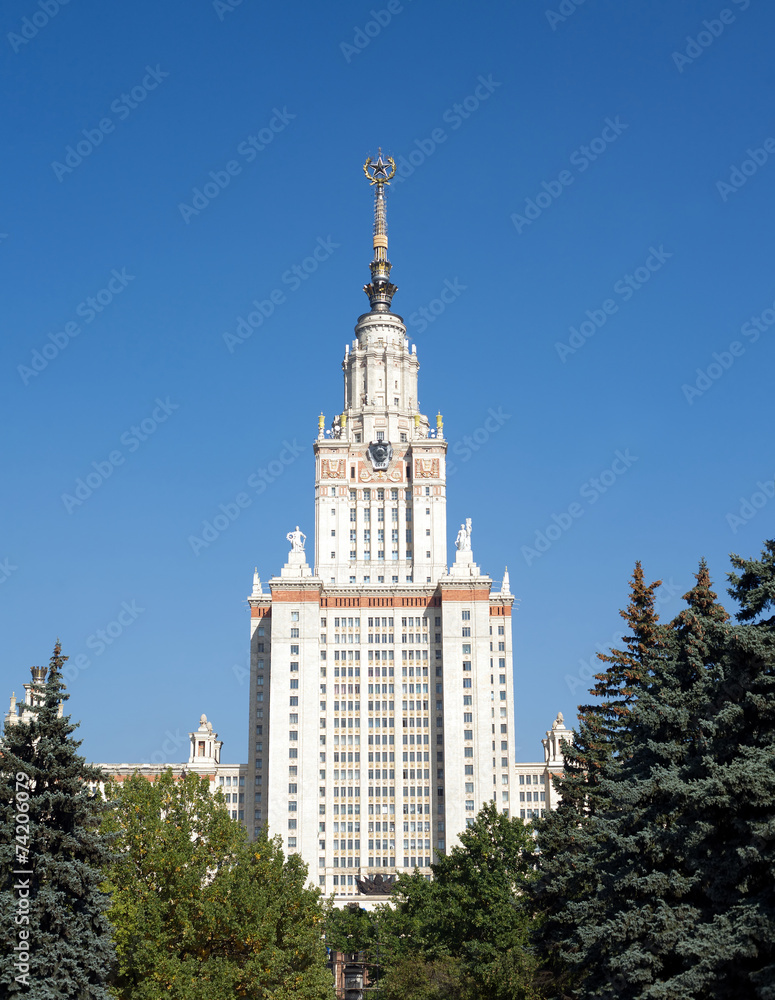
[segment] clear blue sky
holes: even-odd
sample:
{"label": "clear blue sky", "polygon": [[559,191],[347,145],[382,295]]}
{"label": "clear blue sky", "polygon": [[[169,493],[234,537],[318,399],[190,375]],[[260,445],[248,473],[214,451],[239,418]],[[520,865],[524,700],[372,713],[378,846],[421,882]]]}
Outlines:
{"label": "clear blue sky", "polygon": [[[69,686],[87,757],[105,761],[182,759],[166,731],[184,736],[205,711],[225,742],[224,760],[246,760],[248,616],[245,600],[256,564],[264,581],[281,569],[293,525],[313,535],[313,442],[321,409],[329,420],[342,403],[341,360],[356,319],[366,308],[372,198],[360,166],[379,146],[406,165],[388,205],[396,310],[407,319],[421,362],[421,407],[442,412],[456,470],[447,489],[450,535],[470,515],[476,561],[499,582],[506,563],[520,604],[514,621],[518,757],[540,757],[540,739],[559,709],[572,719],[588,685],[590,659],[616,637],[635,559],[669,586],[660,610],[672,617],[703,555],[722,594],[731,550],[752,556],[773,533],[772,373],[775,356],[774,212],[775,130],[771,98],[773,9],[762,2],[560,2],[267,4],[202,0],[100,4],[92,0],[12,0],[1,12],[6,122],[2,212],[4,468],[1,514],[2,693],[19,692],[32,664],[47,662],[57,635],[80,669]],[[242,492],[251,500],[218,538],[195,553],[189,540]],[[239,318],[274,295],[274,309],[247,338],[234,344]],[[76,482],[90,475],[97,487],[76,497]],[[322,262],[308,275],[302,264],[317,249]]]}

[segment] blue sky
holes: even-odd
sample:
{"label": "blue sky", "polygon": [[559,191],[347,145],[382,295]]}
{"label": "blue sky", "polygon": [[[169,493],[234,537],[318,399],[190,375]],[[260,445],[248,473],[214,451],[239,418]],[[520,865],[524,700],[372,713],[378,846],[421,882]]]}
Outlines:
{"label": "blue sky", "polygon": [[[402,166],[387,202],[396,311],[406,319],[421,361],[421,407],[442,414],[455,468],[447,489],[450,544],[462,519],[472,517],[475,560],[498,582],[507,563],[519,607],[514,620],[518,757],[537,759],[541,737],[559,709],[572,719],[590,681],[596,651],[615,642],[635,560],[664,585],[660,611],[674,616],[702,556],[723,594],[730,550],[753,556],[773,533],[772,369],[775,356],[775,281],[772,268],[775,161],[771,45],[775,11],[760,1],[626,4],[602,0],[497,4],[397,2],[274,5],[203,0],[99,4],[91,0],[13,0],[1,13],[6,147],[0,243],[5,290],[2,343],[5,421],[0,587],[3,691],[20,690],[32,664],[47,662],[57,635],[71,658],[70,710],[80,722],[85,755],[100,761],[180,760],[187,732],[205,711],[224,740],[224,760],[246,760],[249,592],[254,564],[266,581],[286,560],[288,529],[313,530],[313,442],[321,409],[329,422],[342,401],[341,359],[358,315],[366,311],[372,199],[360,166],[380,146]],[[191,546],[223,506],[239,515],[206,547]],[[241,341],[235,333],[257,299],[263,322]]]}

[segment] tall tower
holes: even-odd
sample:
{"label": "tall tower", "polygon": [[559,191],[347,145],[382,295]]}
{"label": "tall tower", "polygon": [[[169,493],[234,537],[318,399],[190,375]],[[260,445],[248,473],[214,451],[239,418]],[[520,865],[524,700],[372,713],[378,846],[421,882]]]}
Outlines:
{"label": "tall tower", "polygon": [[270,835],[282,834],[286,851],[299,851],[308,865],[311,880],[343,901],[358,895],[358,879],[416,868],[428,872],[435,855],[448,849],[485,801],[494,800],[506,811],[513,809],[510,779],[514,755],[510,593],[507,574],[498,594],[472,559],[470,518],[457,531],[455,562],[447,570],[446,449],[440,414],[432,425],[418,407],[418,357],[401,317],[390,310],[396,287],[390,281],[385,195],[396,165],[380,153],[363,166],[375,196],[371,280],[364,288],[372,308],[357,320],[354,340],[345,347],[343,406],[327,430],[321,414],[315,443],[315,516],[314,569],[307,564],[304,533],[297,527],[286,535],[292,547],[286,564],[265,593],[256,571],[251,597],[251,683],[249,780],[255,835],[267,822]]}

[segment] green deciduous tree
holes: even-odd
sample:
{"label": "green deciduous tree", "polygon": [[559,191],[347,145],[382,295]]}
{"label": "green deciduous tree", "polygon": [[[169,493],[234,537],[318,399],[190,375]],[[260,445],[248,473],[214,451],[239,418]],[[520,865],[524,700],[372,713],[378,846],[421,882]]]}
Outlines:
{"label": "green deciduous tree", "polygon": [[[527,888],[534,872],[534,839],[522,821],[499,814],[494,804],[487,804],[460,837],[460,843],[433,865],[431,882],[418,873],[398,879],[395,908],[380,914],[380,954],[389,971],[381,985],[383,1000],[396,1000],[416,995],[428,999],[445,995],[474,1000],[483,997],[510,1000],[537,996],[533,981],[535,963],[529,947],[530,919]],[[414,992],[406,993],[410,983]]]}
{"label": "green deciduous tree", "polygon": [[115,927],[119,966],[117,993],[123,1000],[230,1000],[235,997],[318,1000],[332,998],[332,981],[326,966],[322,936],[324,915],[318,890],[305,888],[306,868],[297,855],[284,858],[278,839],[248,842],[242,826],[230,818],[220,798],[210,794],[208,780],[190,773],[177,781],[169,770],[152,782],[137,775],[110,790],[116,805],[105,826],[114,835],[118,857],[106,876],[113,900],[109,915]]}
{"label": "green deciduous tree", "polygon": [[[90,791],[104,776],[76,753],[80,744],[71,737],[77,726],[60,709],[67,697],[62,678],[62,666],[66,660],[57,641],[45,682],[35,683],[29,721],[17,721],[6,726],[0,745],[0,916],[3,932],[0,936],[0,994],[6,997],[33,996],[38,1000],[107,1000],[106,983],[116,960],[106,913],[108,899],[100,889],[101,870],[110,857],[109,845],[99,831],[102,797]],[[29,961],[20,965],[14,961],[22,930],[28,931]]]}

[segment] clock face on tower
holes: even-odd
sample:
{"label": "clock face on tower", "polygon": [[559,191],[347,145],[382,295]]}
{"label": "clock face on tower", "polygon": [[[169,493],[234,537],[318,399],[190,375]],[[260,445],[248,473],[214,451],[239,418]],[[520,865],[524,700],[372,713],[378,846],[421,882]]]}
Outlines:
{"label": "clock face on tower", "polygon": [[375,471],[379,471],[386,470],[393,456],[393,450],[392,446],[389,442],[381,441],[377,441],[370,444],[367,450],[367,454]]}

